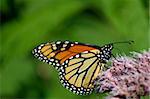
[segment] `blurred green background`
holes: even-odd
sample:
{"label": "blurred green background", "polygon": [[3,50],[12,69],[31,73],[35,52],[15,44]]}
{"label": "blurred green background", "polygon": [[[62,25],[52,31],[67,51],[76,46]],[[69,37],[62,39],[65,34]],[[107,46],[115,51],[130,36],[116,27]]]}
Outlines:
{"label": "blurred green background", "polygon": [[129,54],[129,51],[140,51],[144,49],[147,50],[150,46],[150,35],[148,32],[149,26],[148,28],[149,9],[148,4],[150,0],[0,0],[0,14],[1,18],[0,29],[0,83],[0,96],[3,98],[16,99],[14,98],[37,99],[95,99],[104,96],[102,95],[98,95],[94,93],[88,96],[78,96],[74,94],[63,88],[59,81],[57,73],[52,66],[43,63],[34,58],[31,52],[33,48],[41,43],[45,42],[49,42],[58,40],[62,40],[79,41],[79,42],[100,45],[100,46],[107,43],[119,41],[133,40],[136,42],[132,45],[124,44],[119,44],[115,46],[121,51],[114,49],[114,53],[124,53]]}

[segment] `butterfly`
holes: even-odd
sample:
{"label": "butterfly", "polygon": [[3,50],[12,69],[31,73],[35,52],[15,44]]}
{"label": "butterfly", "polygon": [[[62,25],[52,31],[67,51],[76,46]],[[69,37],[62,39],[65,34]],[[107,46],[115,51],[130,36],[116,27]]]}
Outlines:
{"label": "butterfly", "polygon": [[60,41],[44,43],[34,48],[32,52],[35,57],[42,61],[51,65],[58,71],[59,75],[60,81],[65,88],[78,95],[86,95],[91,94],[94,88],[93,84],[92,83],[93,81],[98,75],[100,73],[103,71],[108,60],[111,58],[113,46],[113,43],[107,44],[103,46],[99,46],[81,43],[77,42],[73,42],[69,41],[65,40],[67,41]]}

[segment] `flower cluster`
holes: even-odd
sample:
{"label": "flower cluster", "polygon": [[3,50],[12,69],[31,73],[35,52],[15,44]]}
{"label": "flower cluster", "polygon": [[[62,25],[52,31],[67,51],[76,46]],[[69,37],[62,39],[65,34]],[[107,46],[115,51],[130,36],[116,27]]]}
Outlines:
{"label": "flower cluster", "polygon": [[106,98],[111,99],[139,99],[141,95],[142,96],[150,95],[150,49],[149,51],[145,51],[141,53],[132,52],[133,57],[129,57],[125,56],[117,57],[116,59],[112,59],[112,66],[107,70],[101,74],[95,79],[94,84],[96,92],[101,93],[105,92],[109,92],[110,95]]}

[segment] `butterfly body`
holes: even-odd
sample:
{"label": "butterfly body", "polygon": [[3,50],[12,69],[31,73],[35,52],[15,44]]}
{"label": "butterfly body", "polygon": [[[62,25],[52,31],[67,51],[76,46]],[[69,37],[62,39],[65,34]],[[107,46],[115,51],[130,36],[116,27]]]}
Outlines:
{"label": "butterfly body", "polygon": [[63,86],[67,89],[68,89],[72,92],[81,95],[85,95],[89,94],[93,91],[93,87],[92,82],[97,76],[100,72],[102,72],[106,63],[110,58],[111,56],[111,52],[113,48],[113,46],[112,44],[108,44],[101,47],[98,46],[85,44],[76,42],[64,41],[57,41],[55,42],[42,44],[35,48],[33,51],[34,56],[38,58],[38,59],[51,65],[54,66],[54,67],[59,73],[60,80]]}

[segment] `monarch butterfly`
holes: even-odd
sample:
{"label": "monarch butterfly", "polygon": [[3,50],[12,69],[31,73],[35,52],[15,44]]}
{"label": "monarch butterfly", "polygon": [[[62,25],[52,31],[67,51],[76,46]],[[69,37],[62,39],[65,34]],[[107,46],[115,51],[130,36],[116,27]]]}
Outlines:
{"label": "monarch butterfly", "polygon": [[92,84],[93,80],[97,77],[98,74],[102,72],[106,63],[110,58],[112,54],[113,45],[114,43],[107,44],[103,46],[99,47],[100,46],[85,44],[76,42],[72,42],[65,40],[67,41],[59,41],[47,43],[42,44],[33,49],[33,55],[40,60],[49,64],[53,66],[59,73],[59,75],[60,81],[65,88],[70,90],[72,92],[77,94],[78,95],[87,95],[91,93],[93,91],[94,87]]}

